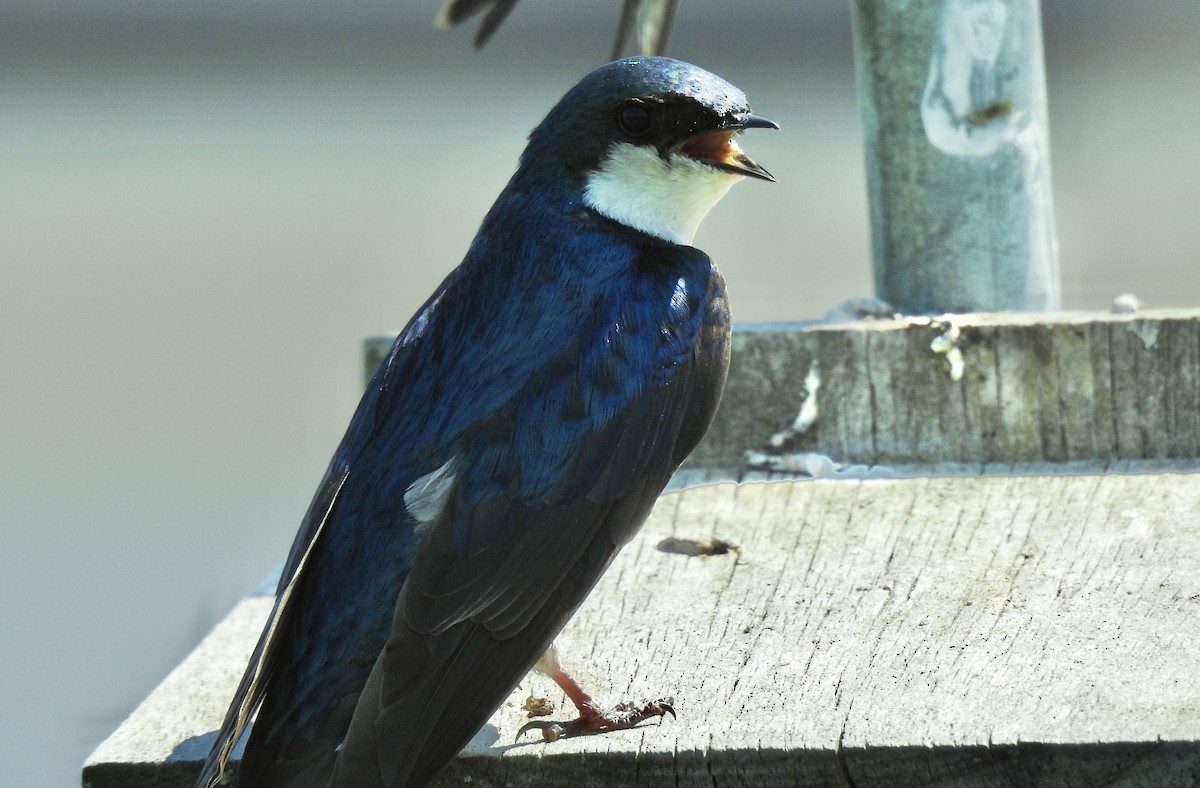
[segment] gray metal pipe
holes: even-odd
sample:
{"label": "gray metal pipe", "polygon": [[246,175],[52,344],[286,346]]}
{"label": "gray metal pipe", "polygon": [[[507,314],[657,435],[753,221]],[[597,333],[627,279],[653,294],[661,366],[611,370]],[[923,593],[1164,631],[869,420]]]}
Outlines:
{"label": "gray metal pipe", "polygon": [[1047,108],[1039,0],[853,0],[856,69],[864,131],[872,229],[876,296],[908,314],[1010,310],[1036,311],[1060,309],[1061,300],[1051,194]]}

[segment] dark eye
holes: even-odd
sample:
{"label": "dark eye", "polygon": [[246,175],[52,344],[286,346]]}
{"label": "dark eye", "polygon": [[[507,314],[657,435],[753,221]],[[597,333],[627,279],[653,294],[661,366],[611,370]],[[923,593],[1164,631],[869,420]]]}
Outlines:
{"label": "dark eye", "polygon": [[632,99],[621,104],[617,111],[617,118],[618,124],[623,132],[632,137],[639,137],[650,131],[653,118],[651,110],[642,100]]}

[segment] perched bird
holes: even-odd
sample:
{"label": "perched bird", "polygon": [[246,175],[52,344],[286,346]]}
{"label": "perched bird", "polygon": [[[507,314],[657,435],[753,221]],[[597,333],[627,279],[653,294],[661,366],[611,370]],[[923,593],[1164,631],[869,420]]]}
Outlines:
{"label": "perched bird", "polygon": [[[774,180],[739,149],[735,137],[745,128],[778,128],[751,111],[741,90],[698,67],[665,58],[632,58],[606,64],[584,77],[532,132],[517,170],[484,220],[464,259],[409,321],[371,382],[310,506],[287,559],[274,606],[199,781],[198,786],[419,786],[428,784],[467,742],[545,651],[621,547],[639,528],[668,479],[706,431],[721,395],[729,358],[729,320],[724,281],[706,254],[689,245],[702,217],[742,176]],[[612,715],[586,708],[569,732],[624,727],[665,709],[620,707]],[[240,766],[229,776],[229,753],[257,710]],[[562,670],[552,658],[543,661],[556,676]]]}

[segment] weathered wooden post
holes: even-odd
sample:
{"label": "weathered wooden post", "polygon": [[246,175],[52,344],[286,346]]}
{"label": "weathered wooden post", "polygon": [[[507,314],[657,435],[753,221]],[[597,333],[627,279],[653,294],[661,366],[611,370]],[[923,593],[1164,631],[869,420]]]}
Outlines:
{"label": "weathered wooden post", "polygon": [[908,314],[1013,310],[1042,311],[1061,307],[1051,195],[1046,97],[1039,0],[853,0],[856,68],[864,130],[877,296]]}

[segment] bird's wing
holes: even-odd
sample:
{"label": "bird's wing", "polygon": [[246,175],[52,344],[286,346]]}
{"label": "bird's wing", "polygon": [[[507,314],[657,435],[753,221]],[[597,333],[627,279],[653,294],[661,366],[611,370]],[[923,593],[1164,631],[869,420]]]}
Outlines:
{"label": "bird's wing", "polygon": [[210,788],[220,782],[226,771],[231,754],[261,700],[280,640],[276,636],[286,624],[292,608],[291,603],[313,548],[336,505],[339,494],[348,476],[348,467],[335,465],[330,467],[311,504],[280,581],[274,605],[250,659],[199,779],[196,785]]}
{"label": "bird's wing", "polygon": [[[690,314],[681,326],[652,314],[622,321],[619,331],[601,341],[593,354],[582,348],[567,349],[573,364],[546,363],[507,406],[467,432],[470,437],[445,470],[452,479],[439,495],[438,511],[421,526],[420,548],[396,606],[391,633],[361,696],[338,760],[333,785],[423,785],[463,746],[547,646],[592,587],[619,548],[640,526],[670,475],[706,429],[723,381],[728,357],[723,337],[708,336],[701,317],[713,293],[688,294]],[[707,339],[714,339],[715,353],[701,347]]]}
{"label": "bird's wing", "polygon": [[[212,788],[227,776],[229,759],[256,712],[265,704],[272,707],[269,720],[257,722],[244,759],[234,775],[241,786],[258,779],[275,780],[282,774],[303,775],[327,771],[335,748],[348,723],[354,695],[339,728],[336,719],[313,735],[296,731],[296,716],[337,717],[345,691],[357,694],[362,684],[354,685],[355,668],[336,659],[319,666],[304,665],[314,652],[331,658],[330,638],[361,636],[354,628],[363,619],[347,612],[389,604],[408,569],[400,560],[392,561],[396,577],[394,587],[383,586],[383,596],[377,599],[363,593],[363,578],[329,569],[332,545],[353,545],[357,540],[370,541],[372,528],[390,527],[402,542],[412,539],[412,522],[375,523],[364,510],[374,498],[392,498],[388,490],[381,490],[380,472],[403,491],[404,464],[388,466],[386,455],[414,439],[402,428],[414,422],[397,412],[412,395],[409,382],[400,378],[411,371],[411,359],[446,287],[445,282],[418,311],[394,343],[389,355],[369,384],[294,539],[277,587],[275,602],[196,784],[197,788]],[[329,626],[328,616],[356,619],[349,633]],[[359,667],[358,682],[364,681],[370,664]],[[277,686],[281,678],[287,686],[282,692]],[[333,650],[348,644],[333,643]]]}

